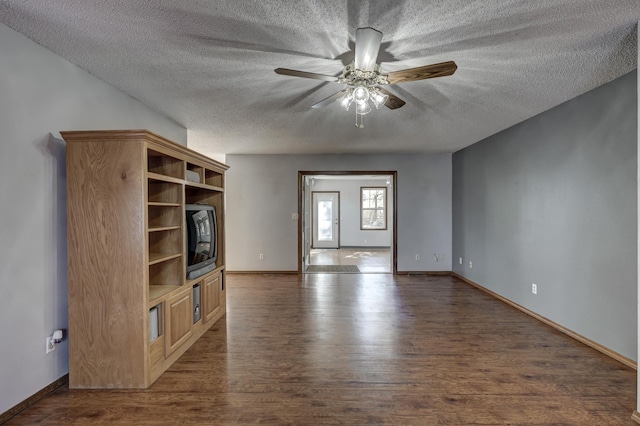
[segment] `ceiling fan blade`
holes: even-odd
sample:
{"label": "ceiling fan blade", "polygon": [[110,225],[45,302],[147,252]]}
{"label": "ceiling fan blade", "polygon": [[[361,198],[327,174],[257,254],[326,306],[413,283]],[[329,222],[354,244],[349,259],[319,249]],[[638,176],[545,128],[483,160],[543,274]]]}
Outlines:
{"label": "ceiling fan blade", "polygon": [[385,106],[390,109],[396,109],[401,107],[405,105],[406,102],[384,89],[378,86],[378,90],[383,93],[387,95],[388,97],[387,101],[385,102]]}
{"label": "ceiling fan blade", "polygon": [[355,55],[354,64],[355,69],[365,71],[373,71],[375,68],[382,37],[382,33],[372,28],[369,27],[365,28],[357,28],[356,33]]}
{"label": "ceiling fan blade", "polygon": [[299,77],[314,79],[333,82],[337,82],[337,77],[327,75],[308,72],[296,70],[282,68],[278,68],[274,70],[277,74]]}
{"label": "ceiling fan blade", "polygon": [[322,108],[334,102],[344,95],[347,91],[348,90],[344,90],[336,93],[322,100],[311,106],[311,108]]}
{"label": "ceiling fan blade", "polygon": [[457,70],[457,65],[452,61],[419,67],[388,73],[387,77],[389,84],[393,84],[413,81],[452,75]]}

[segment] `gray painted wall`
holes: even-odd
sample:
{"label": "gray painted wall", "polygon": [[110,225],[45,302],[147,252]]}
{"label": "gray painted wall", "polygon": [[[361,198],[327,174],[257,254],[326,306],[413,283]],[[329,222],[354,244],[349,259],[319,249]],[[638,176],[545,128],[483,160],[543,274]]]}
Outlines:
{"label": "gray painted wall", "polygon": [[[298,171],[397,171],[398,207],[398,271],[451,270],[451,154],[419,155],[226,155],[226,162],[230,167],[227,176],[226,197],[227,269],[231,271],[298,271],[298,220],[292,220],[292,213],[298,213]],[[445,254],[446,261],[436,262],[432,253]],[[419,261],[414,260],[416,252],[421,255]],[[259,260],[259,253],[264,253],[264,260]]]}
{"label": "gray painted wall", "polygon": [[[453,271],[535,312],[633,360],[637,360],[637,201],[637,78],[636,71],[458,152],[453,155]],[[538,285],[538,295],[532,295],[531,283]],[[463,266],[458,263],[458,257],[463,257]]]}
{"label": "gray painted wall", "polygon": [[68,348],[66,340],[52,353],[45,355],[45,339],[55,328],[67,328],[67,269],[65,145],[58,132],[64,130],[145,128],[186,145],[186,130],[174,122],[153,111],[5,26],[0,24],[0,127],[2,134],[0,161],[0,242],[0,389],[0,413],[4,412],[58,379],[68,372]]}
{"label": "gray painted wall", "polygon": [[[327,180],[315,179],[312,191],[332,191],[340,193],[340,245],[350,247],[392,247],[391,231],[393,226],[392,218],[393,212],[393,187],[382,180],[339,180],[331,179]],[[360,187],[379,187],[382,186],[387,187],[387,230],[362,230],[360,226]]]}

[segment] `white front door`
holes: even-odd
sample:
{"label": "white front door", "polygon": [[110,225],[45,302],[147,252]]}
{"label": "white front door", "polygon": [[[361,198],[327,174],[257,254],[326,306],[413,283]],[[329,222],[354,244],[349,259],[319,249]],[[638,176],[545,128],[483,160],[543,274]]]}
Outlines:
{"label": "white front door", "polygon": [[313,192],[313,248],[339,248],[339,192]]}

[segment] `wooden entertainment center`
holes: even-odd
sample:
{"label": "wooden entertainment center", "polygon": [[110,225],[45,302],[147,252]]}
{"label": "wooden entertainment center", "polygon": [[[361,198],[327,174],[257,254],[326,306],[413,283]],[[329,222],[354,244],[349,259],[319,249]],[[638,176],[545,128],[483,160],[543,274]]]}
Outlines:
{"label": "wooden entertainment center", "polygon": [[[67,189],[69,293],[69,387],[74,388],[144,388],[149,386],[226,312],[226,295],[224,279],[224,189],[227,166],[146,130],[125,130],[121,131],[82,131],[60,132],[67,143]],[[215,269],[193,280],[186,279],[185,204],[204,203],[215,207],[218,225],[218,254]],[[201,303],[197,308],[193,302],[196,292],[200,293]],[[200,309],[200,319],[194,322],[194,309]]]}

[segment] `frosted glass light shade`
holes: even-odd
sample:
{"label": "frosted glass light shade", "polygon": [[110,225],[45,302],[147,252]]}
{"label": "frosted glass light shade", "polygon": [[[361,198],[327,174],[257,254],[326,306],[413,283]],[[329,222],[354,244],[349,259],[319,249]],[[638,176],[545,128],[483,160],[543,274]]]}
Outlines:
{"label": "frosted glass light shade", "polygon": [[385,94],[376,89],[372,92],[371,99],[373,102],[376,108],[377,109],[381,108],[386,102],[389,96]]}
{"label": "frosted glass light shade", "polygon": [[350,106],[353,101],[353,96],[352,92],[348,92],[339,99],[338,101],[341,107],[348,111]]}
{"label": "frosted glass light shade", "polygon": [[359,115],[363,115],[367,114],[371,112],[371,108],[369,104],[369,102],[365,101],[361,102],[356,102],[356,113]]}
{"label": "frosted glass light shade", "polygon": [[354,100],[359,103],[362,103],[368,101],[370,94],[368,89],[364,87],[360,86],[355,89],[353,93]]}

